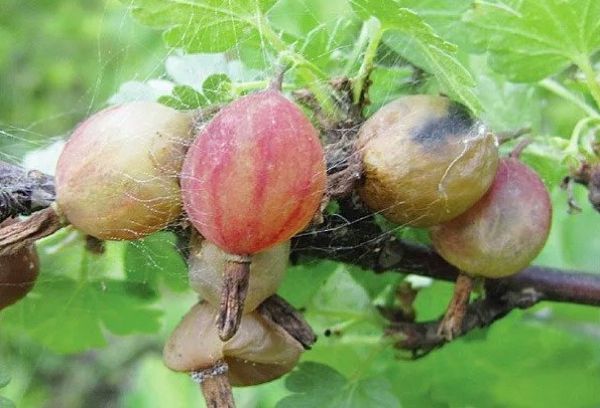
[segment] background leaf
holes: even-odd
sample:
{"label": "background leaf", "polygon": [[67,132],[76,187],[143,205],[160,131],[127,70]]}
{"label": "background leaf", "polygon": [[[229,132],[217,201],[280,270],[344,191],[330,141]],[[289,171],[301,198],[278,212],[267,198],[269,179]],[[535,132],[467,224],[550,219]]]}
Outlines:
{"label": "background leaf", "polygon": [[478,2],[467,17],[469,22],[479,30],[469,37],[477,45],[488,50],[490,55],[490,64],[494,70],[507,76],[513,81],[526,82],[537,81],[557,73],[573,63],[578,64],[600,48],[600,3],[594,0],[550,0],[546,1],[504,1]]}
{"label": "background leaf", "polygon": [[322,364],[307,362],[299,365],[293,373],[289,375],[286,381],[286,387],[295,394],[283,399],[277,404],[277,408],[289,408],[319,406],[330,408],[343,408],[376,406],[385,408],[400,407],[399,400],[390,392],[391,384],[384,378],[353,379],[350,381],[332,368]]}
{"label": "background leaf", "polygon": [[189,52],[222,52],[234,47],[237,43],[257,29],[256,13],[264,13],[274,4],[276,0],[231,0],[226,3],[219,0],[203,0],[192,2],[184,2],[176,0],[135,0],[132,4],[134,15],[147,25],[166,29],[164,36],[166,43],[172,47],[183,48]]}
{"label": "background leaf", "polygon": [[460,62],[456,57],[456,46],[439,37],[431,26],[420,16],[412,10],[402,7],[400,2],[393,0],[352,0],[353,8],[363,19],[371,15],[377,17],[382,23],[384,29],[388,31],[385,35],[384,40],[389,47],[414,64],[433,74],[439,83],[441,90],[470,109],[473,113],[479,113],[482,106],[473,90],[475,83],[470,73]]}

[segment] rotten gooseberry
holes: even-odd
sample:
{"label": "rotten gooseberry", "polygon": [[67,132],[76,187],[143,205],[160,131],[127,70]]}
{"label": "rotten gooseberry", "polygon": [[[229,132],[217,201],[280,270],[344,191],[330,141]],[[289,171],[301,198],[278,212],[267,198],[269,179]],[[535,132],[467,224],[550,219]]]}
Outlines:
{"label": "rotten gooseberry", "polygon": [[203,370],[211,367],[220,360],[225,361],[230,367],[228,375],[233,386],[254,385],[273,380],[290,371],[295,365],[304,349],[300,343],[281,328],[256,312],[245,314],[242,318],[239,331],[226,342],[220,341],[214,321],[217,310],[207,302],[201,302],[192,307],[174,331],[164,347],[163,356],[166,366],[175,371],[188,372]]}
{"label": "rotten gooseberry", "polygon": [[465,108],[445,97],[425,95],[412,95],[400,98],[384,106],[363,124],[359,131],[357,147],[362,157],[364,172],[364,182],[359,188],[360,198],[372,209],[380,212],[389,220],[397,224],[424,227],[440,224],[457,216],[468,209],[484,195],[493,181],[498,161],[497,137],[487,131],[481,123],[473,120]]}

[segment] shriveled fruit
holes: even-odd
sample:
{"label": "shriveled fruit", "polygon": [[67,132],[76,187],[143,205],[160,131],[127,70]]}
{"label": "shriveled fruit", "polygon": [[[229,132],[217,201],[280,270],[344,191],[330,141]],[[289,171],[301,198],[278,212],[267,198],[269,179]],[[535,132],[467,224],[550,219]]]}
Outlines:
{"label": "shriveled fruit", "polygon": [[[286,241],[252,256],[250,267],[248,294],[245,300],[244,312],[249,312],[255,309],[265,299],[276,292],[283,278],[289,257],[290,241]],[[193,243],[189,263],[189,277],[191,286],[201,297],[212,305],[219,306],[221,291],[223,284],[223,272],[227,258],[226,253],[208,240]]]}
{"label": "shriveled fruit", "polygon": [[434,246],[441,256],[467,274],[492,278],[497,278],[513,274],[526,267],[539,253],[547,240],[551,223],[551,203],[549,195],[543,183],[535,172],[514,158],[501,159],[493,184],[484,197],[465,213],[447,223],[431,228],[431,236]]}
{"label": "shriveled fruit", "polygon": [[364,123],[359,132],[357,148],[362,156],[364,171],[364,182],[359,189],[360,198],[373,210],[382,212],[385,217],[394,223],[422,227],[436,225],[454,218],[465,211],[482,197],[492,183],[498,162],[497,140],[481,123],[474,121],[464,107],[444,97],[424,95],[413,95],[400,98],[383,107]]}
{"label": "shriveled fruit", "polygon": [[189,311],[174,331],[164,347],[163,358],[166,366],[175,371],[190,372],[204,370],[214,366],[218,361],[225,361],[229,367],[227,374],[232,385],[239,386],[260,384],[278,378],[291,370],[296,364],[303,349],[301,344],[280,327],[255,312],[243,315],[238,333],[224,343],[219,338],[214,322],[216,311],[209,303],[199,303]]}
{"label": "shriveled fruit", "polygon": [[[20,249],[13,254],[0,256],[0,310],[1,310],[23,298],[33,288],[39,272],[39,266],[37,254],[33,246]],[[0,224],[0,228],[17,222],[13,219],[8,219]]]}
{"label": "shriveled fruit", "polygon": [[206,238],[228,253],[223,273],[224,279],[217,322],[221,339],[228,340],[237,331],[248,287],[250,256],[287,240],[306,227],[319,207],[326,188],[326,171],[323,150],[316,130],[300,109],[274,88],[241,98],[222,109],[202,130],[188,151],[183,167],[181,179],[184,207],[193,225]]}
{"label": "shriveled fruit", "polygon": [[56,174],[57,203],[62,213],[72,225],[85,233],[101,239],[137,239],[160,229],[176,218],[181,212],[180,190],[178,180],[186,146],[191,140],[192,118],[190,114],[180,112],[154,102],[132,102],[98,112],[79,125],[66,145],[59,159]]}
{"label": "shriveled fruit", "polygon": [[316,130],[300,109],[276,90],[268,90],[240,98],[221,110],[200,133],[188,151],[183,168],[181,181],[184,205],[192,223],[205,237],[227,252],[233,254],[253,254],[286,240],[307,226],[318,207],[324,193],[326,181],[326,173],[323,150]]}

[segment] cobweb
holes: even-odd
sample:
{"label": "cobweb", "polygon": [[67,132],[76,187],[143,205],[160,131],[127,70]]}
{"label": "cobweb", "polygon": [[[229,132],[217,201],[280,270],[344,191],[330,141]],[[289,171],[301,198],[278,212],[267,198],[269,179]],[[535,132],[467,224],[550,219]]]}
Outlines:
{"label": "cobweb", "polygon": [[[268,81],[275,75],[278,64],[277,56],[270,51],[264,38],[260,37],[262,65],[273,68],[265,70],[246,67],[236,56],[243,52],[241,44],[232,52],[216,54],[186,54],[182,50],[164,48],[163,57],[157,60],[143,61],[137,73],[133,78],[128,75],[129,69],[117,69],[116,81],[106,84],[107,70],[112,69],[111,63],[117,58],[123,66],[133,63],[128,58],[133,54],[144,53],[143,46],[139,47],[133,34],[138,27],[125,8],[107,7],[103,11],[103,22],[97,31],[97,42],[90,45],[96,60],[98,72],[94,81],[86,84],[81,96],[82,105],[75,107],[63,106],[64,111],[57,116],[36,118],[33,123],[13,123],[0,115],[0,160],[54,175],[58,157],[76,124],[104,107],[136,100],[156,100],[162,96],[171,95],[175,86],[185,85],[200,91],[203,81],[211,75],[225,73],[235,84]],[[129,245],[142,255],[144,266],[169,280],[177,280],[185,286],[188,278],[164,263],[164,253],[155,247],[141,242],[132,241],[128,243],[110,243],[108,253],[117,254]],[[44,252],[43,260],[51,259],[74,244],[82,247],[86,244],[84,236],[71,228],[38,245],[38,251]],[[122,267],[108,268],[103,264],[96,269],[86,271],[87,278],[101,282],[103,277],[120,280],[127,279]],[[25,375],[33,383],[35,375],[55,375],[49,367],[48,358],[42,353],[38,353]],[[44,264],[37,285],[50,284],[66,276],[81,279],[81,272],[50,270]],[[157,302],[157,308],[168,306],[169,302],[178,303],[177,312],[185,311],[183,304],[190,304],[196,296],[189,290],[181,294],[164,294],[164,299]],[[326,53],[343,68],[353,49],[348,44],[331,44]],[[102,41],[115,24],[107,24],[108,20],[119,20],[117,37],[122,37],[120,45],[115,51],[102,48]],[[392,99],[398,94],[400,88],[413,80],[407,76],[405,83],[378,87],[379,104]],[[107,363],[95,352],[88,352],[83,356],[69,357],[72,364],[86,358],[96,363]],[[324,17],[306,8],[300,14],[288,16],[290,20],[311,17],[318,21]],[[27,386],[15,378],[16,385],[10,395],[18,398],[27,393]],[[44,131],[45,123],[57,121],[62,124],[62,132],[48,134]],[[2,349],[14,351],[23,359],[28,352],[10,338],[11,345]],[[127,341],[105,333],[111,345],[132,345]],[[141,184],[151,182],[155,175],[135,175],[135,181]],[[123,148],[134,151],[144,144],[133,139]],[[329,16],[328,26],[343,26],[343,17],[337,21],[335,16]],[[402,61],[390,61],[393,57],[384,53],[381,57],[390,67]],[[168,245],[175,250],[181,249],[174,240],[165,240],[163,245]],[[92,315],[98,311],[92,308],[77,311],[83,315]],[[158,345],[146,339],[144,340],[154,352],[158,350]],[[317,26],[314,32],[309,33],[308,40],[325,27]],[[19,358],[10,358],[8,363],[14,368]],[[59,358],[51,357],[53,363],[63,364]],[[298,43],[295,47],[300,50],[308,44]],[[107,89],[113,94],[108,98],[104,98]],[[131,174],[123,174],[123,179],[132,179]],[[392,226],[389,230],[400,229],[404,226]],[[39,296],[34,289],[30,297]],[[40,335],[55,336],[55,332]],[[156,32],[155,41],[159,42],[159,36]],[[327,86],[327,80],[323,79],[322,85]],[[170,322],[177,321],[170,316]],[[5,77],[1,81],[11,81]],[[60,265],[59,259],[55,265]]]}

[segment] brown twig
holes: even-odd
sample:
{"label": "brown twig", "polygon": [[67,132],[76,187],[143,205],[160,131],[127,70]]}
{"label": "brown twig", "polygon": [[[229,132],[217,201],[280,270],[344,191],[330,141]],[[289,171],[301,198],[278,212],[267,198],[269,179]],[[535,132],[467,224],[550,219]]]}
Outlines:
{"label": "brown twig", "polygon": [[26,220],[4,227],[0,229],[0,255],[12,254],[27,246],[34,244],[37,240],[50,235],[57,231],[64,226],[64,222],[53,207],[48,207],[34,214]]}
{"label": "brown twig", "polygon": [[55,198],[55,192],[53,178],[41,172],[35,170],[27,172],[22,168],[5,162],[0,161],[0,222],[10,217],[21,215],[28,215],[51,205]]}
{"label": "brown twig", "polygon": [[214,366],[208,369],[200,371],[195,371],[191,373],[192,379],[200,385],[206,404],[207,408],[235,408],[231,385],[228,378],[228,365],[223,361],[218,361]]}
{"label": "brown twig", "polygon": [[567,184],[574,182],[585,186],[589,190],[588,199],[596,211],[600,212],[600,164],[591,164],[583,162],[579,168],[573,171],[571,175],[565,178],[562,184]]}
{"label": "brown twig", "polygon": [[[460,272],[443,259],[430,247],[397,239],[391,232],[384,232],[374,223],[372,214],[360,206],[354,196],[341,201],[339,214],[328,215],[319,229],[294,238],[292,258],[295,262],[306,263],[316,258],[334,260],[356,265],[375,272],[392,271],[416,274],[454,283]],[[600,275],[540,266],[532,266],[515,275],[499,279],[485,281],[486,297],[471,304],[467,307],[461,328],[455,337],[463,335],[473,329],[490,325],[514,309],[529,307],[540,301],[566,302],[587,305],[600,306]],[[427,352],[446,343],[447,339],[438,332],[439,320],[421,323],[391,320],[390,332],[399,338],[396,346],[413,351],[417,355],[422,352]]]}
{"label": "brown twig", "polygon": [[[524,309],[532,306],[540,300],[536,291],[524,290],[520,292],[509,292],[501,298],[491,297],[479,299],[469,304],[465,312],[460,331],[455,335],[461,336],[475,329],[489,326],[515,309]],[[397,348],[412,352],[414,358],[422,357],[437,348],[441,347],[449,341],[446,337],[439,333],[439,320],[418,323],[408,322],[393,322],[385,333],[390,337],[397,339],[395,344]]]}

